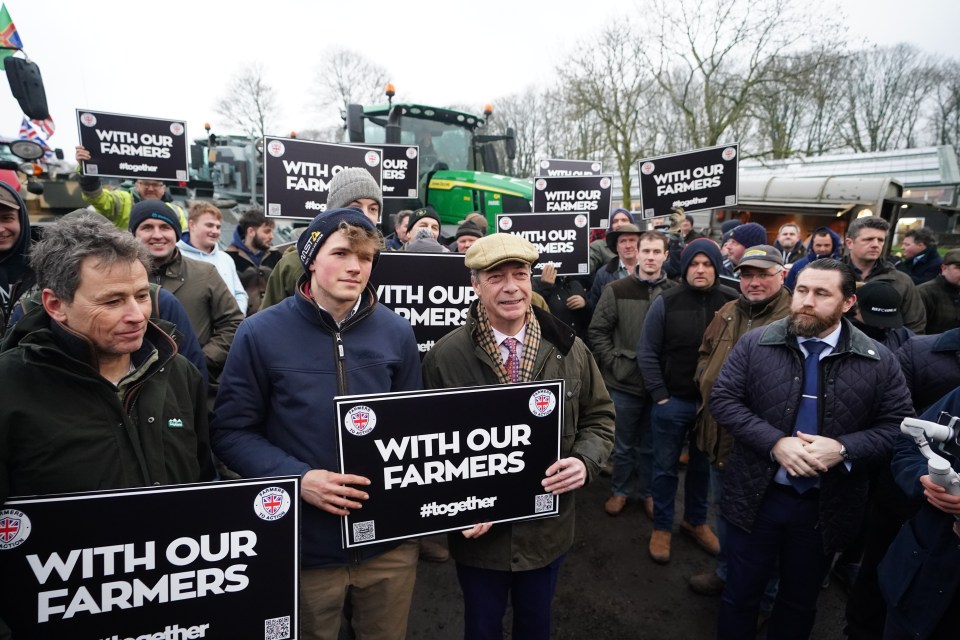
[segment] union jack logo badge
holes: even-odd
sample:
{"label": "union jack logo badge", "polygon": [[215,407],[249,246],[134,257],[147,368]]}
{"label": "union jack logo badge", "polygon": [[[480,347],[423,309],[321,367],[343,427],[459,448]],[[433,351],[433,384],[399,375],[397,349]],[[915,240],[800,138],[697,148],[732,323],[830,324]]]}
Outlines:
{"label": "union jack logo badge", "polygon": [[344,425],[348,432],[353,435],[360,436],[366,435],[373,431],[376,425],[376,414],[370,407],[363,405],[359,405],[350,409],[347,413],[344,419]]}
{"label": "union jack logo badge", "polygon": [[27,515],[20,511],[15,509],[5,509],[0,511],[0,550],[6,550],[14,548],[26,541],[30,534],[31,530],[31,523]]}

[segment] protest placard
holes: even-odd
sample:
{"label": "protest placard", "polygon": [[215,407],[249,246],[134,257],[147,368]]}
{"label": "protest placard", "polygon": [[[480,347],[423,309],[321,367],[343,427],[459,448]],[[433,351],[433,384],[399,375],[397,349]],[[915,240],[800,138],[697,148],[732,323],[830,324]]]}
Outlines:
{"label": "protest placard", "polygon": [[464,254],[421,254],[401,252],[383,252],[380,256],[377,266],[371,274],[370,283],[377,292],[379,302],[410,322],[422,356],[431,349],[437,340],[464,323],[470,303],[477,297],[470,282],[469,271],[464,265]]}
{"label": "protest placard", "polygon": [[143,179],[162,181],[188,181],[188,148],[185,121],[117,114],[77,109],[79,143],[89,151],[91,159],[82,163],[83,174],[92,176]]}
{"label": "protest placard", "polygon": [[644,220],[668,215],[671,209],[676,207],[683,208],[687,213],[735,205],[738,197],[738,144],[731,144],[642,160],[638,163],[641,207],[642,216]]}
{"label": "protest placard", "polygon": [[157,487],[7,500],[0,510],[0,617],[11,627],[14,638],[42,638],[46,640],[108,640],[190,638],[234,640],[238,638],[297,638],[298,615],[299,539],[299,478],[270,478],[256,480]]}
{"label": "protest placard", "polygon": [[562,177],[540,177],[535,179],[533,194],[533,212],[577,212],[589,214],[589,228],[607,228],[609,220],[612,181],[609,176],[566,176]]}
{"label": "protest placard", "polygon": [[534,244],[540,254],[538,262],[533,265],[534,272],[540,272],[546,263],[553,263],[557,270],[557,275],[584,275],[588,273],[589,257],[589,233],[587,213],[531,213],[529,214],[497,214],[497,228],[499,232],[511,233],[523,237]]}
{"label": "protest placard", "polygon": [[537,171],[537,177],[548,176],[579,176],[602,175],[602,162],[587,160],[545,159],[538,162]]}
{"label": "protest placard", "polygon": [[298,219],[311,219],[326,209],[329,182],[340,171],[347,168],[359,167],[368,171],[378,185],[382,184],[382,166],[381,151],[377,149],[268,136],[264,140],[264,194],[267,217]]}
{"label": "protest placard", "polygon": [[560,433],[563,423],[564,383],[559,380],[505,385],[336,398],[340,471],[367,477],[372,483],[363,488],[369,495],[362,508],[343,518],[344,546],[348,548],[469,527],[478,522],[502,522],[558,515],[560,498],[544,491],[541,484],[547,468],[559,459]]}
{"label": "protest placard", "polygon": [[382,194],[384,199],[405,199],[418,198],[419,176],[419,153],[418,146],[410,145],[352,143],[354,146],[378,149],[382,151]]}

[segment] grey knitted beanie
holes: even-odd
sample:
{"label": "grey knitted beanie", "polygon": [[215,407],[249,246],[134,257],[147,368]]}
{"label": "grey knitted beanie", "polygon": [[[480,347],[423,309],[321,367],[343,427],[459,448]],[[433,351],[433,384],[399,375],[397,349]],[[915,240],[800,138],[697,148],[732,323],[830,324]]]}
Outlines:
{"label": "grey knitted beanie", "polygon": [[343,208],[362,198],[369,198],[375,200],[382,209],[382,195],[381,190],[372,176],[367,170],[359,167],[343,169],[330,180],[328,187],[327,210]]}

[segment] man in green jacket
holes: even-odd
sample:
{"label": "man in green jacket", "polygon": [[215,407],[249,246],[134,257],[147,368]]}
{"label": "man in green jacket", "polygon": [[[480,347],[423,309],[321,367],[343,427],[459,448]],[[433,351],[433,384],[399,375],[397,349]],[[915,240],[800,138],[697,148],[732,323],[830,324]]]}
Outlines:
{"label": "man in green jacket", "polygon": [[153,257],[152,270],[149,275],[151,280],[174,294],[184,307],[199,341],[205,357],[211,384],[218,380],[235,334],[244,316],[217,269],[212,264],[184,258],[176,244],[180,236],[173,213],[164,203],[158,200],[146,200],[136,204],[131,211],[129,230]]}
{"label": "man in green jacket", "polygon": [[910,276],[898,270],[882,256],[883,250],[890,227],[889,223],[881,217],[868,216],[853,220],[847,228],[845,243],[849,252],[843,261],[853,267],[858,285],[868,282],[880,281],[889,283],[900,294],[902,301],[901,310],[904,326],[916,333],[924,333],[927,321],[925,307],[913,281]]}
{"label": "man in green jacket", "polygon": [[[151,297],[147,273],[150,258],[135,239],[94,215],[68,216],[46,230],[42,241],[32,248],[31,262],[41,293],[41,305],[28,312],[10,331],[0,346],[0,373],[5,401],[0,402],[0,506],[10,497],[201,482],[214,479],[203,382],[197,369],[178,353],[174,341],[150,321]],[[9,637],[9,630],[0,619],[0,637]]]}
{"label": "man in green jacket", "polygon": [[669,243],[666,235],[655,231],[648,231],[639,236],[638,264],[634,273],[611,283],[603,289],[589,326],[589,340],[616,410],[616,422],[611,493],[604,506],[607,515],[616,516],[626,507],[628,497],[635,495],[641,499],[647,515],[653,518],[653,501],[650,491],[652,463],[652,446],[650,428],[650,399],[645,390],[636,359],[636,349],[648,309],[657,296],[677,284],[666,277],[662,267],[668,257]]}
{"label": "man in green jacket", "polygon": [[[466,323],[439,340],[423,361],[425,387],[446,388],[564,379],[566,392],[560,459],[544,470],[543,488],[554,495],[570,493],[594,477],[608,457],[612,447],[614,408],[593,357],[572,329],[532,306],[531,265],[540,257],[532,244],[517,235],[498,233],[479,239],[466,253],[465,264],[471,271],[471,281],[478,298],[471,306]],[[451,534],[449,540],[465,602],[466,637],[502,637],[502,621],[509,593],[513,592],[513,638],[549,639],[551,604],[559,568],[574,539],[574,495],[563,496],[558,517],[514,523],[482,523],[464,531]]]}

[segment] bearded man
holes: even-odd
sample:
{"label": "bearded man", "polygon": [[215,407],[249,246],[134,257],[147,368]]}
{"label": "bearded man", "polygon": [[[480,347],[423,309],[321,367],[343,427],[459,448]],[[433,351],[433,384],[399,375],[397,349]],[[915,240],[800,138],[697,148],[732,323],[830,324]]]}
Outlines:
{"label": "bearded man", "polygon": [[749,332],[736,344],[719,374],[708,404],[714,417],[734,438],[720,510],[727,522],[728,575],[718,615],[718,639],[754,637],[760,600],[773,567],[779,565],[780,585],[768,628],[768,638],[808,638],[815,622],[817,595],[832,556],[854,541],[863,518],[871,464],[888,460],[903,417],[913,415],[909,394],[895,357],[842,317],[855,303],[856,279],[851,267],[831,258],[813,261],[799,274],[789,317]]}

